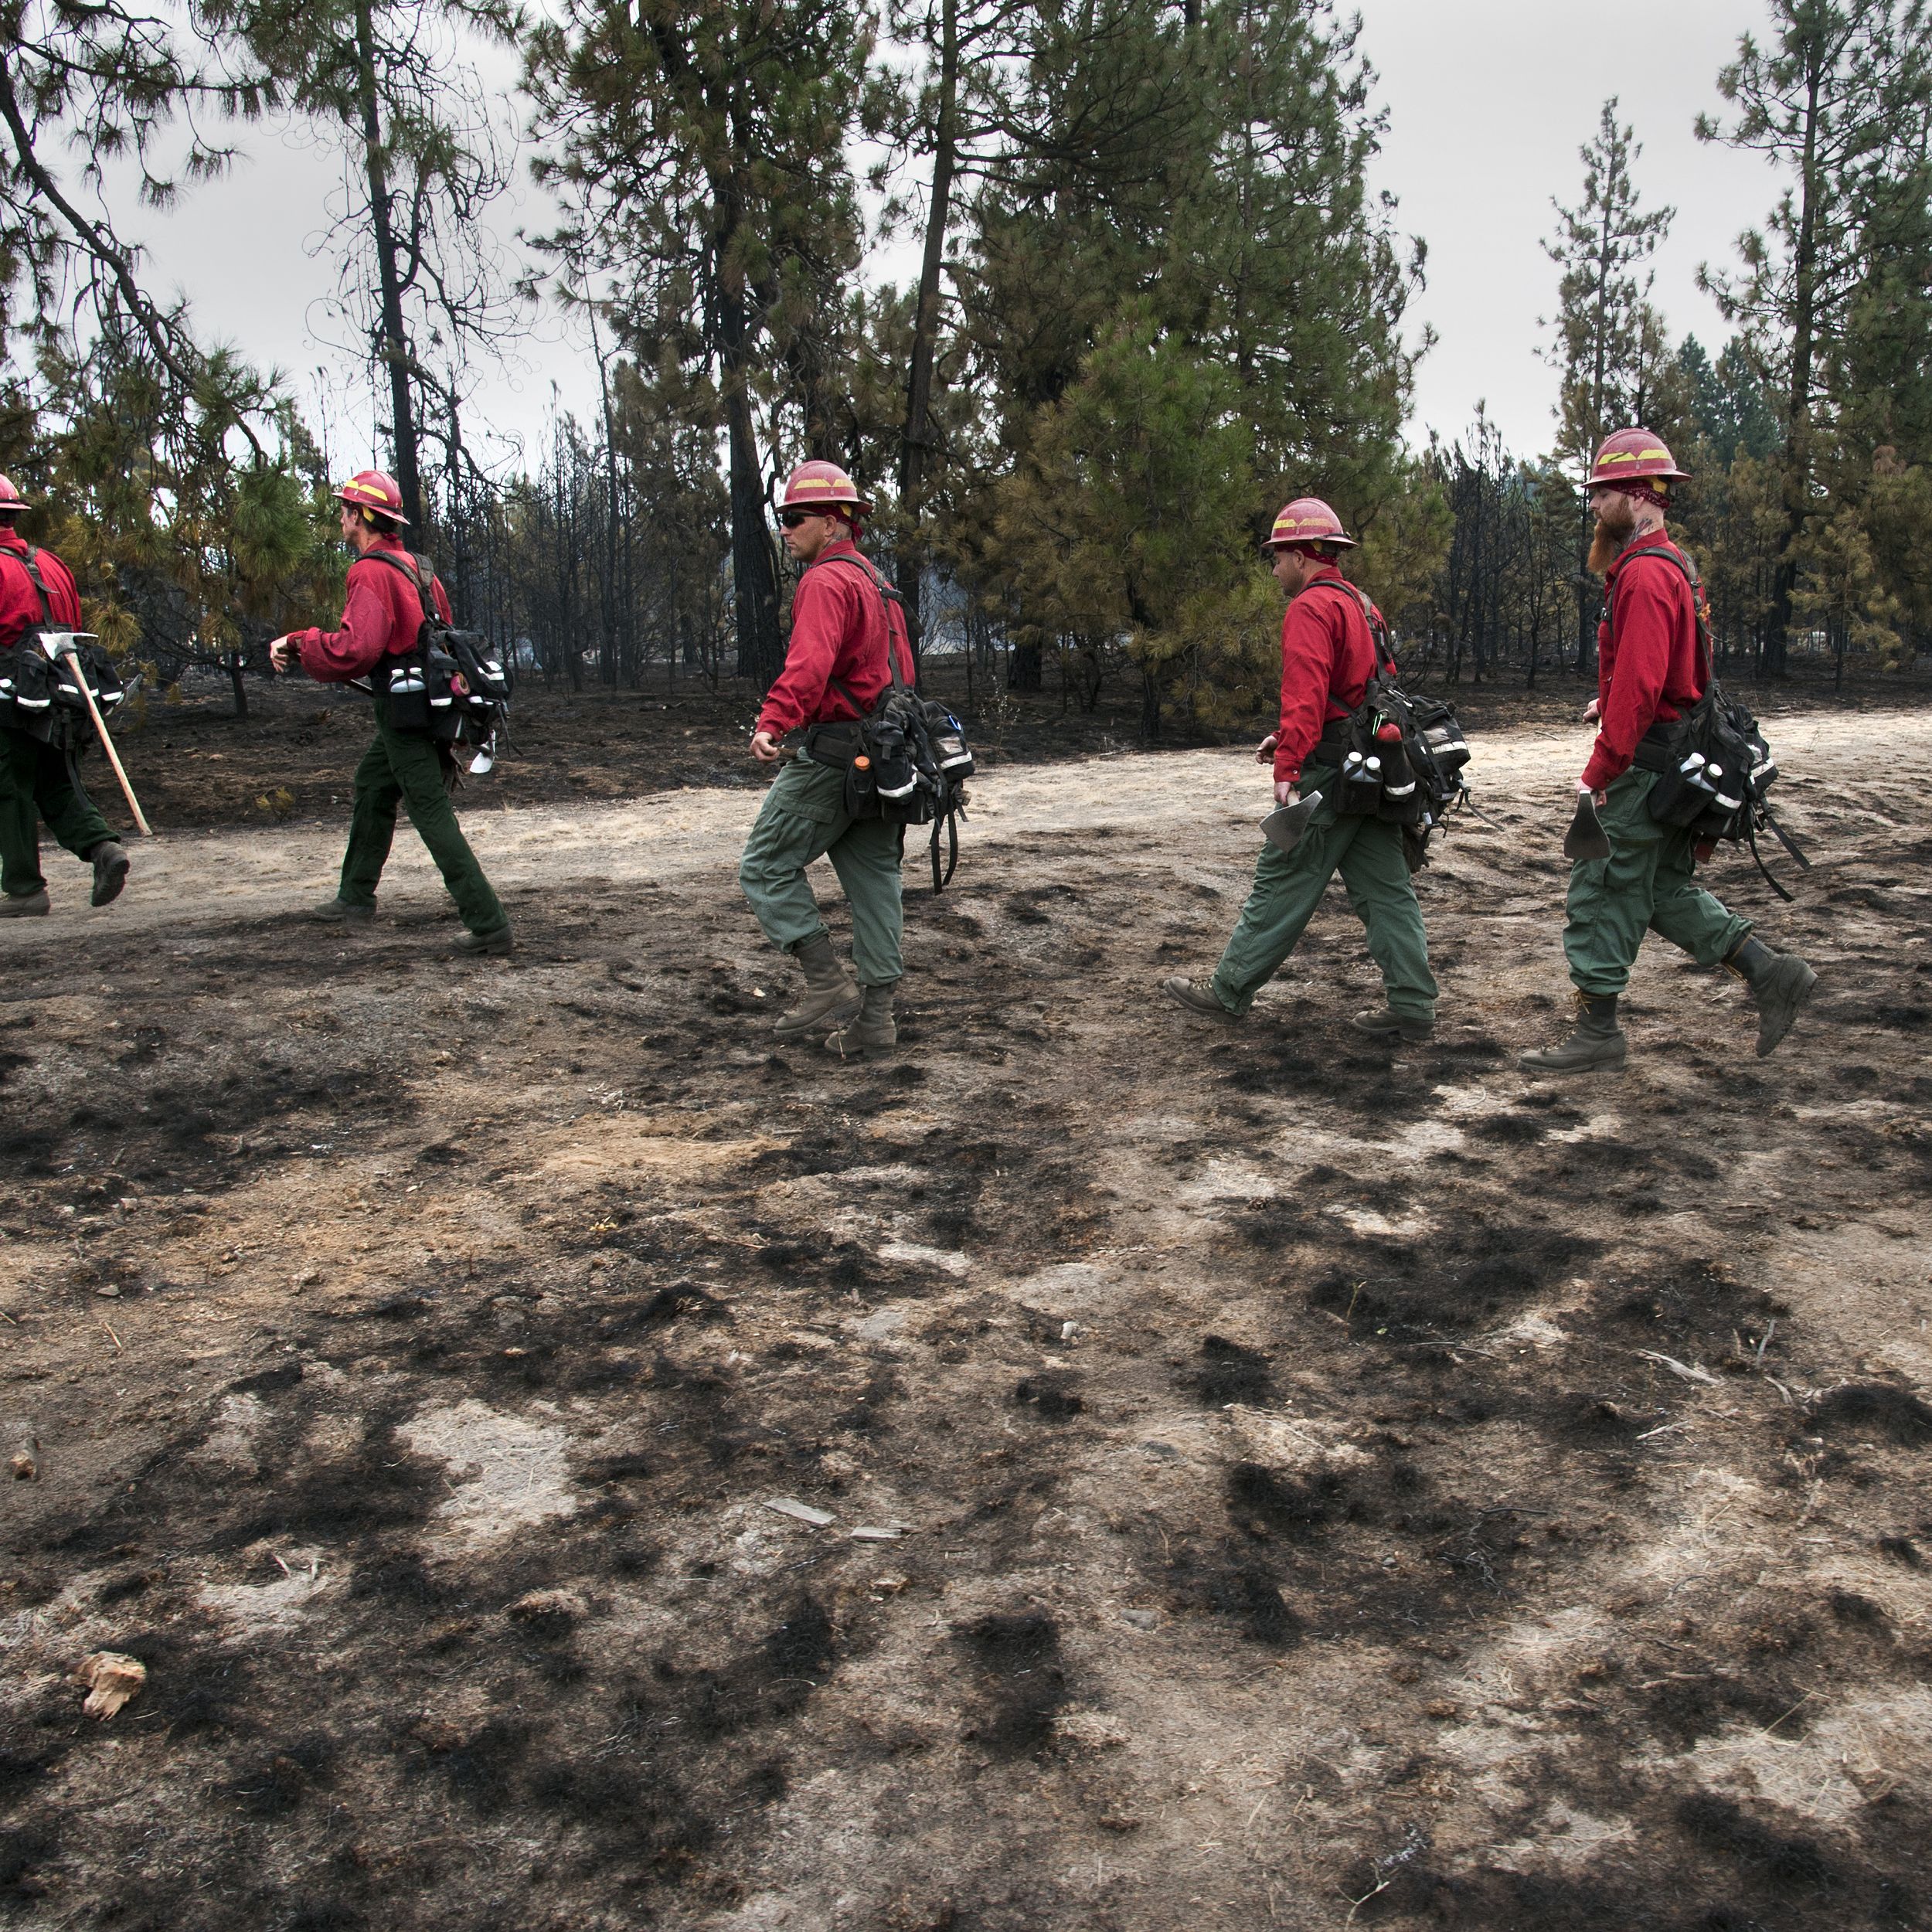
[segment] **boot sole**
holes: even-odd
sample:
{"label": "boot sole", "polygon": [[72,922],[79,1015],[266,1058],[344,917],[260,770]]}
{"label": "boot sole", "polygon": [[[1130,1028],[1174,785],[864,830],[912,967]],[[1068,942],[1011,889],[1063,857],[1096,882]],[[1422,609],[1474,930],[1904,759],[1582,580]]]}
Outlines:
{"label": "boot sole", "polygon": [[861,1001],[855,991],[851,998],[801,1022],[787,1026],[783,1019],[773,1024],[773,1033],[780,1041],[792,1044],[808,1039],[815,1033],[834,1029],[850,1021],[857,1013]]}
{"label": "boot sole", "polygon": [[1533,1053],[1519,1056],[1518,1064],[1522,1070],[1539,1073],[1573,1073],[1624,1070],[1627,1061],[1627,1052],[1619,1052],[1613,1057],[1594,1058],[1587,1061],[1554,1062],[1538,1058]]}
{"label": "boot sole", "polygon": [[124,857],[119,862],[110,866],[95,885],[91,895],[91,905],[97,908],[111,903],[122,891],[131,869],[131,861]]}
{"label": "boot sole", "polygon": [[842,1062],[874,1060],[886,1056],[896,1050],[897,1043],[896,1039],[890,1043],[855,1045],[849,1047],[828,1039],[825,1044],[827,1052]]}
{"label": "boot sole", "polygon": [[1162,981],[1162,990],[1172,1002],[1183,1010],[1200,1017],[1215,1019],[1230,1023],[1238,1021],[1241,1016],[1230,1012],[1216,1001],[1204,1005],[1175,989],[1173,981]]}
{"label": "boot sole", "polygon": [[514,940],[506,928],[499,934],[490,935],[472,944],[458,943],[455,949],[460,957],[502,957],[509,955],[514,951]]}

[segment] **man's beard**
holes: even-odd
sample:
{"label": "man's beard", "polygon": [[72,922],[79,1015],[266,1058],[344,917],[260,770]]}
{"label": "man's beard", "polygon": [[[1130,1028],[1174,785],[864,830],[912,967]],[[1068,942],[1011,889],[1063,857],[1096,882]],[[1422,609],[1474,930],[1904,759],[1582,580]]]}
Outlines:
{"label": "man's beard", "polygon": [[1587,570],[1597,575],[1603,575],[1634,532],[1637,519],[1635,502],[1621,490],[1599,515],[1587,563]]}

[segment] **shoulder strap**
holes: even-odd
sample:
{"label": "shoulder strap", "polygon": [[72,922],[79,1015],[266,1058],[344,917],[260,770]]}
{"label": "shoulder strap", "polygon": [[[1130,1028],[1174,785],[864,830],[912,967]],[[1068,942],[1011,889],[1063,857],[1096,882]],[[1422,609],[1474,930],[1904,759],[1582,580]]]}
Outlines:
{"label": "shoulder strap", "polygon": [[[1662,559],[1671,563],[1683,577],[1690,593],[1699,662],[1699,669],[1705,690],[1708,694],[1715,682],[1707,620],[1707,607],[1699,573],[1693,560],[1672,544],[1651,545],[1628,553],[1617,560],[1616,569],[1619,573],[1627,563],[1646,557]],[[1604,609],[1614,629],[1613,600],[1607,590]]]}
{"label": "shoulder strap", "polygon": [[440,624],[440,617],[434,606],[430,587],[434,576],[427,557],[413,556],[406,563],[393,553],[371,549],[354,560],[358,563],[372,561],[383,563],[404,575],[416,589],[425,620]]}
{"label": "shoulder strap", "polygon": [[10,546],[0,546],[0,555],[6,555],[22,565],[39,599],[43,624],[51,629],[53,625],[49,596],[36,561],[39,553],[35,546],[26,545],[23,553],[13,551]]}
{"label": "shoulder strap", "polygon": [[1641,558],[1654,557],[1663,559],[1669,562],[1682,573],[1693,591],[1702,587],[1694,562],[1674,546],[1665,544],[1649,546],[1629,552],[1617,560],[1617,567],[1620,571],[1625,564]]}
{"label": "shoulder strap", "polygon": [[[896,653],[893,649],[888,604],[903,602],[897,592],[864,555],[855,552],[818,558],[802,573],[801,580],[812,570],[827,564],[846,563],[855,566],[869,581],[880,600],[882,617],[884,620],[886,665],[893,690],[900,692],[908,689],[899,668]],[[849,691],[838,679],[831,681],[848,702],[859,709]]]}
{"label": "shoulder strap", "polygon": [[1386,623],[1368,595],[1360,587],[1344,578],[1321,578],[1304,591],[1326,588],[1345,592],[1359,604],[1370,634],[1377,671],[1393,678],[1398,674],[1398,668],[1388,642]]}

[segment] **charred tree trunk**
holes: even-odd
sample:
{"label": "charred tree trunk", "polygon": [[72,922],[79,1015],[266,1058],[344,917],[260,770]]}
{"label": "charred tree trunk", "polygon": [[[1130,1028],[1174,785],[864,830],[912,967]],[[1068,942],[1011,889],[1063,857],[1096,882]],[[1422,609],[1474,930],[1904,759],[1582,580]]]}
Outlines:
{"label": "charred tree trunk", "polygon": [[365,147],[365,163],[378,275],[380,318],[379,355],[388,372],[391,401],[393,461],[405,515],[420,542],[426,541],[409,352],[404,329],[396,236],[378,106],[371,0],[355,0],[355,20],[358,94]]}
{"label": "charred tree trunk", "polygon": [[1794,301],[1788,409],[1789,433],[1783,478],[1784,524],[1780,532],[1763,666],[1767,675],[1782,676],[1787,673],[1789,634],[1798,566],[1796,547],[1811,505],[1809,407],[1817,325],[1817,225],[1819,187],[1817,143],[1823,55],[1815,46],[1808,57],[1807,89],[1799,224],[1794,252]]}
{"label": "charred tree trunk", "polygon": [[920,537],[923,488],[931,438],[930,402],[940,320],[940,280],[954,167],[959,59],[957,0],[943,0],[939,101],[933,174],[911,351],[907,407],[902,447],[900,496],[906,535],[896,575],[915,658],[923,645],[920,592],[926,551]]}
{"label": "charred tree trunk", "polygon": [[783,668],[784,653],[779,633],[777,587],[747,382],[747,321],[742,294],[722,287],[718,295],[727,423],[733,571],[737,639],[737,675],[752,680],[761,692],[769,687]]}

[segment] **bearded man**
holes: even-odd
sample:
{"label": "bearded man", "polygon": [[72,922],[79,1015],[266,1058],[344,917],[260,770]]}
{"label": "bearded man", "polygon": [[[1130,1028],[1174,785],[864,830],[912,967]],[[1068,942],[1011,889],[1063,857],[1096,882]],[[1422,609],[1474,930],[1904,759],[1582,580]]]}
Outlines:
{"label": "bearded man", "polygon": [[1609,857],[1575,862],[1568,889],[1564,944],[1578,1012],[1573,1031],[1560,1044],[1521,1054],[1520,1064],[1535,1073],[1568,1073],[1623,1067],[1628,1046],[1617,1012],[1646,930],[1655,930],[1705,966],[1723,965],[1745,982],[1759,1011],[1758,1056],[1767,1055],[1787,1034],[1816,982],[1815,972],[1799,957],[1777,954],[1753,936],[1752,926],[1692,881],[1699,853],[1692,831],[1658,822],[1647,807],[1662,770],[1672,726],[1702,696],[1712,675],[1699,632],[1696,568],[1666,531],[1670,484],[1685,478],[1656,434],[1639,426],[1614,432],[1600,447],[1589,480],[1589,503],[1597,521],[1588,567],[1605,576],[1605,603],[1598,633],[1599,694],[1584,713],[1600,730],[1577,788],[1591,795],[1612,850]]}

